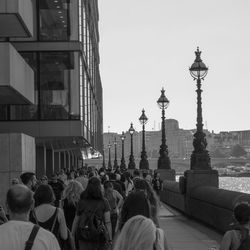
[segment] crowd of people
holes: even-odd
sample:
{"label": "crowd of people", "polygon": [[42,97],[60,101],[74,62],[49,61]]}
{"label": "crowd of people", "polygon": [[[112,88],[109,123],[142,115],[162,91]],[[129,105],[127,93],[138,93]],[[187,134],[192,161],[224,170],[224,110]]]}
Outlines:
{"label": "crowd of people", "polygon": [[[98,170],[92,167],[87,167],[76,170],[66,171],[62,169],[48,178],[45,174],[38,180],[33,172],[25,172],[18,178],[12,179],[11,186],[6,195],[6,208],[0,207],[0,249],[7,250],[54,249],[73,250],[77,249],[81,250],[96,249],[104,250],[115,249],[160,249],[169,249],[164,232],[160,229],[158,217],[159,203],[159,192],[162,187],[162,182],[158,173],[153,174],[147,173],[140,174],[139,170],[134,170],[133,174],[127,171],[122,172],[118,170],[113,171],[102,168]],[[11,238],[7,236],[11,234]]]}
{"label": "crowd of people", "polygon": [[[66,172],[62,170],[49,178],[45,175],[38,181],[34,172],[25,172],[19,178],[14,178],[11,182],[11,186],[6,195],[6,208],[0,207],[0,250],[29,250],[33,249],[46,250],[112,250],[166,250],[170,249],[165,235],[159,224],[158,213],[160,204],[159,195],[163,185],[159,173],[142,173],[141,177],[139,170],[134,170],[132,176],[129,172],[111,171],[102,168],[98,170],[93,168],[83,168],[76,171]],[[234,225],[225,233],[220,246],[220,250],[250,249],[250,204],[240,203],[234,207]]]}

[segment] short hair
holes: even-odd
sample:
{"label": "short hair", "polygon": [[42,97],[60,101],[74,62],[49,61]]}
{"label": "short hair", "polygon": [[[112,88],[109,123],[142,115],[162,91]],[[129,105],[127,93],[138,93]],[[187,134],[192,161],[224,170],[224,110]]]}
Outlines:
{"label": "short hair", "polygon": [[50,185],[42,184],[36,189],[34,196],[35,202],[35,207],[40,205],[43,204],[49,204],[55,201],[55,196],[52,187]]}
{"label": "short hair", "polygon": [[31,172],[25,172],[21,174],[20,177],[21,180],[24,185],[27,185],[29,182],[30,181],[32,180],[33,176],[35,176],[35,173]]}
{"label": "short hair", "polygon": [[250,218],[250,205],[247,203],[239,203],[241,204],[237,204],[234,209],[234,217],[239,223],[240,224],[245,224],[249,222]]}
{"label": "short hair", "polygon": [[20,184],[16,184],[8,190],[6,198],[6,202],[11,212],[14,213],[19,214],[28,213],[32,206],[33,202],[33,194],[31,190],[29,189],[24,185]]}
{"label": "short hair", "polygon": [[129,219],[124,226],[119,235],[114,245],[114,250],[127,249],[147,250],[151,250],[154,249],[154,245],[156,241],[156,237],[157,229],[152,220],[145,217],[141,215],[137,215]]}

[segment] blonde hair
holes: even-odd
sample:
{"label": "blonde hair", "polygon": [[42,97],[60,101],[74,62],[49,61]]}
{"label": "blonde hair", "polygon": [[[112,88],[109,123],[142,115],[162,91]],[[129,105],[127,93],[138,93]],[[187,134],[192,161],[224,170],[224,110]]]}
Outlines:
{"label": "blonde hair", "polygon": [[114,245],[114,250],[134,250],[132,249],[141,250],[152,250],[155,242],[156,240],[156,234],[157,230],[155,225],[152,220],[141,215],[138,215],[131,218],[126,222],[119,235]]}
{"label": "blonde hair", "polygon": [[70,180],[65,188],[63,192],[63,199],[67,199],[69,203],[70,203],[76,206],[76,205],[80,199],[80,196],[83,191],[83,188],[81,183],[75,180]]}

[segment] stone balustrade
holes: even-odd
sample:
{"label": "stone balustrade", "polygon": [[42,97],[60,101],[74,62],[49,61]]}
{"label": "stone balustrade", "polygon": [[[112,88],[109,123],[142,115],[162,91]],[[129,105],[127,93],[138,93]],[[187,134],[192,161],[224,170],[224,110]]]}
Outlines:
{"label": "stone balustrade", "polygon": [[182,177],[179,182],[165,180],[163,186],[163,190],[161,194],[161,200],[167,204],[177,209],[185,214],[210,226],[223,233],[230,227],[230,224],[234,222],[233,217],[233,209],[235,205],[239,202],[244,201],[250,202],[250,194],[249,194],[221,189],[213,186],[199,186],[195,187],[187,193],[186,190],[186,186],[187,184],[184,177]]}

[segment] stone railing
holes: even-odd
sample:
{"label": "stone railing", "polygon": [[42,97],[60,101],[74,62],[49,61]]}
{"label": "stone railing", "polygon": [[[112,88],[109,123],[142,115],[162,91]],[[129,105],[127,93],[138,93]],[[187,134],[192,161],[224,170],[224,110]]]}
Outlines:
{"label": "stone railing", "polygon": [[233,217],[233,209],[235,205],[239,202],[244,201],[250,202],[250,194],[248,194],[221,189],[211,186],[198,186],[186,192],[186,186],[185,179],[186,178],[182,177],[179,182],[165,180],[163,186],[163,190],[161,194],[161,200],[165,203],[177,209],[185,214],[210,226],[211,226],[221,232],[225,232],[229,227],[232,222],[234,222]]}

